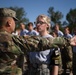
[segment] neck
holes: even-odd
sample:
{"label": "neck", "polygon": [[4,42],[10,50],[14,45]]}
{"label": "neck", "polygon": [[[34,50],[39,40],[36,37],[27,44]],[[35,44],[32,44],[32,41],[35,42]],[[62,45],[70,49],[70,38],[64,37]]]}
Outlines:
{"label": "neck", "polygon": [[7,28],[3,27],[5,28],[0,29],[9,33],[12,33],[10,29],[8,28]]}
{"label": "neck", "polygon": [[48,31],[43,32],[39,33],[41,36],[46,36],[48,33]]}

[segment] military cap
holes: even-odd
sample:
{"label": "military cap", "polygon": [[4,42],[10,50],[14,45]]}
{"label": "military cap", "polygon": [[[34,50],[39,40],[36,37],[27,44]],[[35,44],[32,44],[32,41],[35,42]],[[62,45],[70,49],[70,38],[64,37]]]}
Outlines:
{"label": "military cap", "polygon": [[12,17],[15,21],[19,21],[18,20],[16,17],[16,12],[14,10],[7,8],[0,8],[0,17]]}

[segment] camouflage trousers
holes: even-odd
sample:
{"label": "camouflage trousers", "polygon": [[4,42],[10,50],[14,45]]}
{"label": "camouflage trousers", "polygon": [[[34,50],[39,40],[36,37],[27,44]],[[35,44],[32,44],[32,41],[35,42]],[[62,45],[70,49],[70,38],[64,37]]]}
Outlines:
{"label": "camouflage trousers", "polygon": [[[0,75],[22,75],[22,70],[16,66],[15,65],[11,66],[7,66],[3,64],[0,64]],[[2,66],[3,66],[3,67],[2,68]]]}
{"label": "camouflage trousers", "polygon": [[[65,72],[67,71],[63,71],[63,73],[57,75],[73,75],[72,71],[69,71]],[[67,70],[68,70],[68,69],[67,68]]]}
{"label": "camouflage trousers", "polygon": [[28,70],[28,75],[50,75],[50,69],[49,65],[43,64],[41,65],[31,65]]}
{"label": "camouflage trousers", "polygon": [[73,75],[76,75],[76,52],[73,52]]}

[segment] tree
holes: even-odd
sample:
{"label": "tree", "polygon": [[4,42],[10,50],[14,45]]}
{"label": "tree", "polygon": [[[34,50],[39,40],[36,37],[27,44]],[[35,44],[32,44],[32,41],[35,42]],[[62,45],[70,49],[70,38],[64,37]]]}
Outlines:
{"label": "tree", "polygon": [[68,22],[67,21],[63,21],[62,26],[64,27],[68,26]]}
{"label": "tree", "polygon": [[70,25],[71,24],[75,24],[76,22],[76,8],[74,9],[69,9],[71,10],[67,13],[66,18]]}
{"label": "tree", "polygon": [[75,26],[76,28],[76,8],[74,9],[69,9],[71,10],[67,13],[66,18],[69,23],[69,27],[72,32],[72,30]]}
{"label": "tree", "polygon": [[63,17],[62,13],[59,11],[54,11],[54,8],[52,7],[51,6],[48,10],[49,15],[51,19],[51,21],[53,21],[55,23],[61,23],[60,19],[64,18]]}
{"label": "tree", "polygon": [[21,22],[24,23],[28,23],[29,21],[28,17],[27,19],[26,17],[26,13],[27,14],[21,6],[21,8],[17,7],[8,7],[11,9],[15,11],[16,11],[16,16],[19,20],[16,24],[18,25],[16,25],[18,28]]}

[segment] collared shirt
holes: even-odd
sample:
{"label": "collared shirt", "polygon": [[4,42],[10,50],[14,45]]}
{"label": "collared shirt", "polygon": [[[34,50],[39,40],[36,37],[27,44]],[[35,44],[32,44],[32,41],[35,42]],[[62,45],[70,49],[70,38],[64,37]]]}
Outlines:
{"label": "collared shirt", "polygon": [[21,30],[20,35],[21,36],[27,35],[28,31],[27,29],[23,29],[25,30]]}
{"label": "collared shirt", "polygon": [[31,36],[35,35],[39,35],[39,33],[37,31],[33,30],[32,31],[28,31],[27,35],[33,35]]}
{"label": "collared shirt", "polygon": [[67,38],[72,38],[72,35],[70,34],[65,34],[64,37]]}
{"label": "collared shirt", "polygon": [[58,32],[57,32],[59,37],[60,37],[64,35],[63,32],[59,30]]}

